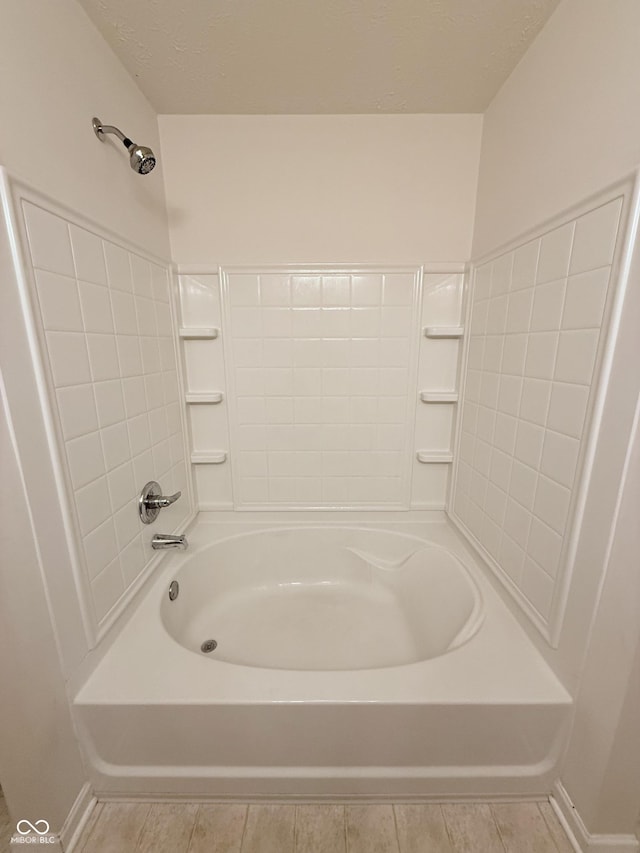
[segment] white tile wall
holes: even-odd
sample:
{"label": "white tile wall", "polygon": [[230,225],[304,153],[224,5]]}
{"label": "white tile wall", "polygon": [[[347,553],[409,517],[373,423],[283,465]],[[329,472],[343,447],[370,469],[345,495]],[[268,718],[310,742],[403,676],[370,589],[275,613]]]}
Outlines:
{"label": "white tile wall", "polygon": [[411,430],[416,367],[418,275],[414,270],[391,273],[287,273],[227,272],[224,277],[226,302],[225,326],[230,392],[235,498],[237,506],[265,505],[324,506],[344,505],[405,506],[409,501],[408,458],[411,446]]}
{"label": "white tile wall", "polygon": [[180,276],[183,327],[223,327],[222,340],[184,340],[187,391],[195,392],[223,391],[223,405],[189,405],[192,446],[196,452],[229,450],[229,464],[193,466],[200,507],[270,507],[377,506],[381,507],[444,506],[449,472],[448,464],[422,465],[416,461],[416,449],[449,450],[454,406],[450,404],[428,406],[418,401],[418,389],[451,390],[456,384],[458,341],[428,340],[421,335],[421,325],[457,325],[460,321],[461,275],[421,275],[414,269],[395,271],[297,273],[290,271],[228,271],[223,275],[226,311],[222,312],[218,276]]}
{"label": "white tile wall", "polygon": [[[22,203],[35,285],[35,313],[42,330],[44,362],[50,373],[54,417],[59,421],[85,569],[95,621],[99,625],[134,583],[153,556],[149,542],[154,530],[173,531],[190,513],[178,395],[175,350],[171,335],[168,269],[131,252],[100,235],[30,202]],[[182,489],[184,496],[151,527],[143,527],[137,515],[136,496],[149,479],[157,479],[167,493]]]}
{"label": "white tile wall", "polygon": [[564,547],[572,524],[572,499],[577,486],[581,456],[586,437],[589,402],[596,380],[595,371],[598,351],[602,342],[607,300],[612,289],[611,271],[622,200],[615,199],[477,268],[471,308],[471,334],[465,368],[466,387],[452,512],[526,599],[544,624],[548,621],[563,572]]}

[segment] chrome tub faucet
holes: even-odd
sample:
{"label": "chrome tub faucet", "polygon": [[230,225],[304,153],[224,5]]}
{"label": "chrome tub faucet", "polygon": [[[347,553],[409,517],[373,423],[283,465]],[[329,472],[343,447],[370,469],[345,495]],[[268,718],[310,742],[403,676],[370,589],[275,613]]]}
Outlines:
{"label": "chrome tub faucet", "polygon": [[186,550],[188,546],[188,542],[185,535],[159,534],[154,534],[150,544],[154,550],[167,550],[171,549]]}

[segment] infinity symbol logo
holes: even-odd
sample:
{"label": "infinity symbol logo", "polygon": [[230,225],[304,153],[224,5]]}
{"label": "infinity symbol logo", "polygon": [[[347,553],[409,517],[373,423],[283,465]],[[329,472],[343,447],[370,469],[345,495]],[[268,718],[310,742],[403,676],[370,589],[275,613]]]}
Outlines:
{"label": "infinity symbol logo", "polygon": [[[44,835],[49,833],[50,825],[46,820],[40,820],[33,824],[29,821],[24,819],[18,822],[16,828],[18,833],[22,835],[26,835],[32,831],[37,833],[39,835]],[[20,828],[24,826],[28,827],[26,829]],[[38,828],[40,827],[45,827],[42,829]]]}

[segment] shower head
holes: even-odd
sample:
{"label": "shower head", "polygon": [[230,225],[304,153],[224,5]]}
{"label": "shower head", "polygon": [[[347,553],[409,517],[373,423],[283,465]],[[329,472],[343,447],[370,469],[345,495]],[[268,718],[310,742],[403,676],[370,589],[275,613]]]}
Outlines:
{"label": "shower head", "polygon": [[133,142],[128,149],[130,157],[130,164],[132,169],[140,174],[147,174],[156,166],[156,159],[153,151],[148,147],[135,145]]}
{"label": "shower head", "polygon": [[127,137],[115,126],[103,125],[99,119],[94,117],[92,121],[92,126],[97,137],[104,142],[104,134],[109,133],[116,135],[122,142],[129,154],[130,165],[133,170],[140,174],[147,174],[156,166],[156,159],[152,149],[145,146],[139,146]]}

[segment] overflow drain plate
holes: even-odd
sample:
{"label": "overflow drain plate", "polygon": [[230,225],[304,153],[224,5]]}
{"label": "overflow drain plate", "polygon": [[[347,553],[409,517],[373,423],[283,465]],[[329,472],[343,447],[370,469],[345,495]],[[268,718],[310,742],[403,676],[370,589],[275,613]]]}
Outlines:
{"label": "overflow drain plate", "polygon": [[202,643],[201,648],[202,653],[209,653],[213,651],[217,648],[217,642],[213,639],[209,639]]}

